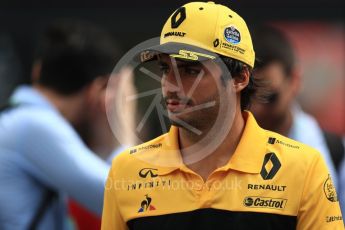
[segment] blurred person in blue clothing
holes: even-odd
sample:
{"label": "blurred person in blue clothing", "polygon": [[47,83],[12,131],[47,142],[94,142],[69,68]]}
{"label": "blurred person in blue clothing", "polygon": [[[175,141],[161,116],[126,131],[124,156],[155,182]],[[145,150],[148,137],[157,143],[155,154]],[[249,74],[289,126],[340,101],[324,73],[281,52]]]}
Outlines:
{"label": "blurred person in blue clothing", "polygon": [[39,44],[32,72],[32,86],[19,86],[11,96],[9,105],[0,112],[0,229],[68,229],[66,200],[67,196],[72,198],[96,214],[100,215],[102,210],[104,184],[110,165],[92,151],[86,144],[96,135],[107,133],[99,138],[109,138],[98,143],[104,144],[104,151],[111,149],[117,152],[114,138],[109,128],[104,132],[100,130],[100,120],[106,121],[105,96],[105,90],[111,73],[119,57],[120,53],[109,34],[93,25],[85,22],[64,20],[56,22],[46,29]]}
{"label": "blurred person in blue clothing", "polygon": [[293,48],[285,34],[275,27],[267,25],[253,26],[252,37],[257,59],[255,66],[255,76],[263,82],[265,90],[261,96],[266,96],[266,101],[258,100],[252,102],[251,109],[260,126],[266,129],[273,131],[311,146],[318,150],[324,158],[329,170],[334,183],[336,186],[338,181],[336,170],[328,144],[325,137],[325,134],[316,121],[312,116],[304,112],[296,101],[296,98],[300,89],[301,81],[301,77],[296,66],[296,59]]}

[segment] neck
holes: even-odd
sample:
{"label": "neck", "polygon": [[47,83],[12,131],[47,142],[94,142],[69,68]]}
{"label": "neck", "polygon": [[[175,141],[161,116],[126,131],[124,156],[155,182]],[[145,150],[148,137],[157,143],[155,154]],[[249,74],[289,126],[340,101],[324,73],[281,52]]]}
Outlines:
{"label": "neck", "polygon": [[58,93],[53,90],[35,83],[33,87],[38,91],[61,113],[64,118],[72,124],[77,124],[79,119],[80,109],[82,102],[82,97],[79,96],[82,92],[66,96]]}
{"label": "neck", "polygon": [[[197,162],[193,163],[189,163],[184,160],[192,154],[195,154],[195,151],[191,152],[184,150],[188,147],[193,146],[197,146],[197,152],[204,150],[206,146],[199,144],[202,137],[199,137],[191,133],[185,129],[179,128],[179,143],[181,151],[182,158],[185,164],[191,169],[201,175],[204,180],[216,169],[225,165],[228,163],[238,144],[241,138],[245,126],[245,122],[241,110],[237,110],[234,119],[232,126],[229,131],[225,138],[217,148],[213,152],[209,154],[204,158]],[[213,141],[217,136],[217,133],[208,136],[214,137],[209,141]]]}

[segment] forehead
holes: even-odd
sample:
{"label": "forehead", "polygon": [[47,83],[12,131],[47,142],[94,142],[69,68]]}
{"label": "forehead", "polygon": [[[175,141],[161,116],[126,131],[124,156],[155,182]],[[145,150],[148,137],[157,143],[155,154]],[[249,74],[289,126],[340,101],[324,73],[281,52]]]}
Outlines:
{"label": "forehead", "polygon": [[264,67],[256,70],[255,73],[256,77],[257,77],[263,80],[267,83],[269,87],[276,87],[282,85],[280,84],[285,84],[288,82],[284,81],[286,77],[284,72],[283,67],[280,63],[276,62],[273,62]]}

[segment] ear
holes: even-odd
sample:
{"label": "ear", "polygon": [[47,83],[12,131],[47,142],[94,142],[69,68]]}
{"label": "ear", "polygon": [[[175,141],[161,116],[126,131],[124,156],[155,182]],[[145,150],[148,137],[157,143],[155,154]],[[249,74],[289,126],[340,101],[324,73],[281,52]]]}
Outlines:
{"label": "ear", "polygon": [[296,68],[292,70],[291,77],[291,82],[292,92],[295,97],[299,92],[301,88],[301,84],[302,80],[301,77],[301,73],[300,69]]}
{"label": "ear", "polygon": [[87,89],[86,95],[87,101],[91,106],[95,106],[95,107],[103,112],[105,112],[105,93],[107,85],[108,80],[108,76],[100,76],[91,82]]}
{"label": "ear", "polygon": [[33,84],[37,83],[40,77],[41,73],[41,67],[42,65],[40,60],[36,60],[33,65],[32,67],[31,74],[31,80]]}
{"label": "ear", "polygon": [[249,84],[250,74],[249,69],[245,67],[241,73],[233,78],[233,85],[236,93],[238,93],[244,89]]}

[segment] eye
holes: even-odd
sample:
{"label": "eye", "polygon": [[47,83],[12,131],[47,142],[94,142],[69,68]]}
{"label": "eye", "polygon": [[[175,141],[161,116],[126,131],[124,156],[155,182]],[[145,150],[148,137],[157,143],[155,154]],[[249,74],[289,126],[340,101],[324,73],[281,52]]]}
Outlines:
{"label": "eye", "polygon": [[185,67],[184,71],[185,71],[186,74],[196,76],[200,74],[201,70],[201,69],[193,67]]}
{"label": "eye", "polygon": [[169,68],[168,65],[161,65],[160,64],[159,69],[162,75],[163,74],[164,75],[168,73],[169,72]]}

